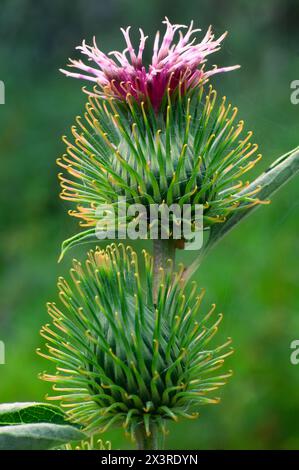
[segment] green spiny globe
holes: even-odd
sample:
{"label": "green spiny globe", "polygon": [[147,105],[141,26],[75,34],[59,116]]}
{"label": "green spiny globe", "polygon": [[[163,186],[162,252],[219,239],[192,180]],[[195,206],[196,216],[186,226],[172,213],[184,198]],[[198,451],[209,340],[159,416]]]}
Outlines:
{"label": "green spiny globe", "polygon": [[[38,352],[56,364],[57,375],[42,374],[43,379],[54,383],[53,389],[59,393],[54,399],[60,400],[71,420],[82,424],[90,432],[103,431],[114,423],[121,424],[134,437],[137,427],[143,425],[149,434],[152,425],[164,430],[166,420],[182,417],[192,418],[197,416],[199,406],[218,402],[218,398],[207,395],[225,383],[230,373],[219,374],[216,370],[222,367],[225,357],[231,354],[230,341],[212,349],[208,344],[217,331],[222,316],[211,322],[215,305],[208,314],[197,317],[203,294],[202,290],[198,295],[195,283],[189,290],[182,286],[180,280],[183,268],[177,273],[161,272],[161,281],[156,304],[153,299],[153,265],[151,256],[144,252],[144,267],[139,267],[136,253],[131,248],[113,244],[105,250],[90,251],[85,265],[75,261],[71,273],[72,280],[70,284],[60,277],[58,284],[61,307],[52,302],[47,308],[54,324],[43,326],[41,334],[47,341],[48,353]],[[145,272],[144,287],[141,286],[141,272]]]}
{"label": "green spiny globe", "polygon": [[[106,228],[107,218],[103,221],[97,211],[98,207],[107,205],[113,208],[113,217],[117,215],[119,197],[125,198],[126,207],[136,203],[148,208],[153,205],[189,204],[191,208],[191,225],[194,224],[194,207],[200,203],[203,207],[203,228],[208,229],[213,223],[222,222],[234,211],[246,209],[261,202],[256,196],[257,190],[252,193],[241,193],[248,182],[242,182],[241,177],[254,166],[261,156],[254,157],[258,145],[250,143],[252,133],[243,134],[244,121],[236,122],[237,109],[225,104],[225,97],[219,102],[215,91],[211,86],[206,94],[204,86],[191,91],[182,97],[178,88],[178,99],[166,102],[164,113],[155,114],[152,108],[145,103],[138,105],[128,95],[126,103],[120,103],[112,98],[103,100],[95,95],[89,96],[84,119],[77,117],[77,125],[72,128],[74,142],[67,142],[67,153],[57,162],[65,171],[59,175],[62,189],[61,197],[77,204],[76,210],[70,210],[70,214],[81,219],[81,225],[89,228],[68,241],[67,247],[95,235],[94,226],[99,230]],[[135,218],[134,214],[124,218],[124,224]],[[148,224],[153,223],[148,212]]]}

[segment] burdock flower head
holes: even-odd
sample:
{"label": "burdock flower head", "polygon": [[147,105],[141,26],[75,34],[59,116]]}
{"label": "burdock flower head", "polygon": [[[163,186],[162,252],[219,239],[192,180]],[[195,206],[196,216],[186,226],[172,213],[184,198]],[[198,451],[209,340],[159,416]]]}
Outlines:
{"label": "burdock flower head", "polygon": [[[149,437],[154,429],[165,430],[165,426],[169,420],[177,421],[180,417],[195,418],[202,405],[218,403],[220,399],[214,396],[214,391],[226,383],[231,372],[221,373],[225,358],[232,353],[229,340],[223,344],[215,345],[211,340],[217,332],[221,317],[213,319],[215,306],[207,313],[198,315],[203,295],[193,283],[189,288],[180,286],[181,272],[170,274],[162,269],[156,304],[153,298],[153,262],[151,256],[144,252],[144,263],[130,247],[112,245],[103,250],[91,251],[85,265],[75,261],[71,274],[72,279],[70,283],[60,277],[58,285],[60,301],[59,305],[49,303],[48,310],[53,323],[42,328],[42,336],[46,339],[48,352],[45,356],[56,364],[57,371],[56,375],[42,374],[42,378],[53,383],[53,388],[57,395],[51,399],[60,400],[70,419],[82,425],[91,433],[105,430],[113,424],[122,425],[134,438],[141,426]],[[145,273],[145,279],[141,279],[141,272]]]}
{"label": "burdock flower head", "polygon": [[[121,29],[125,39],[126,47],[123,52],[113,51],[107,55],[98,48],[94,38],[93,46],[87,45],[84,40],[82,46],[76,47],[88,58],[88,62],[93,62],[92,66],[80,60],[70,60],[69,67],[79,69],[81,72],[71,72],[67,70],[62,70],[66,75],[96,83],[100,88],[99,94],[103,97],[112,96],[121,100],[126,100],[128,96],[134,97],[137,102],[149,102],[157,113],[167,93],[173,95],[180,85],[180,92],[185,93],[189,90],[207,81],[209,77],[215,74],[236,69],[239,65],[219,68],[215,66],[209,70],[204,69],[209,55],[219,50],[226,33],[216,39],[210,27],[201,42],[197,43],[194,35],[200,29],[193,29],[193,21],[184,35],[183,30],[188,26],[180,25],[172,25],[166,17],[164,23],[167,29],[160,43],[160,34],[158,30],[155,38],[151,63],[147,69],[143,61],[143,54],[147,37],[140,28],[140,44],[137,53],[131,42],[129,33],[130,27],[125,30]],[[174,42],[177,35],[178,41]]]}
{"label": "burdock flower head", "polygon": [[[142,55],[146,39],[141,31],[140,49],[136,54],[130,42],[128,28],[124,33],[128,48],[122,53],[112,52],[119,64],[96,48],[84,45],[79,48],[97,64],[98,68],[89,67],[81,61],[71,61],[71,67],[79,68],[88,74],[67,73],[72,76],[89,79],[100,85],[101,89],[90,94],[83,119],[77,117],[77,125],[72,128],[73,140],[64,139],[67,145],[67,152],[57,161],[64,171],[59,175],[62,189],[61,197],[75,203],[77,208],[69,213],[80,219],[81,225],[89,228],[63,243],[63,251],[94,236],[96,227],[97,235],[107,227],[107,220],[98,209],[108,204],[111,215],[110,231],[114,231],[115,220],[121,220],[126,228],[129,222],[135,223],[138,217],[128,208],[134,204],[143,205],[149,233],[153,225],[158,226],[160,222],[151,218],[150,206],[155,205],[169,208],[174,204],[180,207],[187,204],[191,207],[190,231],[194,230],[196,222],[195,207],[203,206],[203,226],[206,231],[215,223],[224,222],[233,211],[245,210],[261,201],[255,196],[259,189],[243,193],[248,181],[242,181],[243,175],[249,171],[262,156],[256,155],[257,145],[251,142],[252,132],[244,133],[244,122],[237,119],[237,109],[226,103],[226,99],[219,100],[211,85],[205,86],[208,77],[219,72],[230,70],[235,67],[204,69],[208,55],[218,50],[224,35],[215,40],[210,28],[201,43],[197,44],[192,36],[196,31],[191,24],[184,36],[179,25],[172,25],[166,20],[167,29],[159,48],[159,32],[156,36],[152,63],[147,71],[142,62]],[[119,198],[125,199],[125,217],[119,214]],[[174,238],[175,222],[170,219],[169,238]],[[178,32],[178,43],[173,42],[174,36]],[[188,238],[181,236],[182,246]]]}

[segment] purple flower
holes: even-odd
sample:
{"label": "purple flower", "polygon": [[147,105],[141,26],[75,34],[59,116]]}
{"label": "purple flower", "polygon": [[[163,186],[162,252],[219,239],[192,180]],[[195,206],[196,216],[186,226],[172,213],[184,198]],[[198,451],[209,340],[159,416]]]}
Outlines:
{"label": "purple flower", "polygon": [[[61,70],[65,74],[72,77],[87,80],[98,84],[101,89],[99,93],[102,97],[114,97],[125,101],[129,95],[133,96],[137,102],[150,101],[155,111],[159,111],[163,98],[168,90],[171,96],[180,87],[181,93],[185,93],[196,86],[205,83],[209,77],[215,74],[236,69],[239,65],[219,68],[215,66],[210,70],[205,70],[205,64],[209,55],[219,50],[221,44],[227,33],[215,39],[210,26],[201,42],[197,44],[194,35],[200,29],[193,29],[193,21],[184,35],[182,29],[188,27],[183,25],[172,25],[167,18],[163,22],[166,26],[166,30],[161,42],[159,30],[156,34],[153,49],[152,61],[147,70],[143,62],[143,53],[147,37],[140,28],[140,42],[137,54],[131,42],[129,33],[130,27],[125,30],[121,29],[125,39],[127,48],[122,52],[112,51],[107,55],[98,49],[94,38],[93,46],[89,46],[83,41],[82,46],[76,47],[87,57],[89,62],[93,62],[94,67],[87,65],[81,60],[70,60],[69,67],[79,69],[79,73]],[[175,44],[174,40],[176,35],[178,39]]]}

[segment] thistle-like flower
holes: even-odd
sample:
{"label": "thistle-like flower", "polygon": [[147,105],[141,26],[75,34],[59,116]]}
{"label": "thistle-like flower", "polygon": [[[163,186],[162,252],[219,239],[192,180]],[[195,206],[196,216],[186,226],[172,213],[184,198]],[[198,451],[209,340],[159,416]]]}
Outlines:
{"label": "thistle-like flower", "polygon": [[47,341],[48,354],[39,353],[54,362],[57,368],[57,375],[42,374],[42,378],[53,383],[53,388],[59,395],[51,398],[61,401],[71,420],[82,424],[91,434],[100,430],[104,431],[113,424],[120,424],[134,437],[141,425],[149,436],[153,427],[163,430],[168,419],[176,420],[181,417],[195,418],[201,405],[218,403],[219,399],[208,395],[224,384],[231,373],[220,374],[215,371],[222,367],[226,357],[231,354],[230,340],[220,346],[212,348],[209,343],[217,331],[221,318],[211,321],[215,306],[205,316],[197,317],[203,294],[197,294],[195,283],[189,290],[179,284],[181,273],[171,274],[162,270],[157,302],[153,301],[153,273],[152,258],[144,252],[144,267],[145,277],[142,288],[137,256],[131,248],[113,244],[105,250],[90,251],[85,266],[75,260],[71,271],[72,283],[59,279],[59,295],[62,307],[49,303],[48,310],[54,324],[44,326],[41,333]]}
{"label": "thistle-like flower", "polygon": [[[201,42],[197,44],[194,35],[200,29],[193,29],[193,21],[184,36],[182,30],[188,26],[180,25],[172,25],[166,17],[164,23],[166,27],[166,31],[160,45],[160,32],[156,33],[151,64],[147,70],[143,62],[143,54],[147,37],[140,28],[140,45],[137,53],[131,42],[129,33],[130,27],[125,30],[121,29],[127,46],[123,52],[113,51],[107,55],[98,49],[94,38],[93,46],[88,46],[84,40],[82,46],[76,47],[86,56],[93,66],[85,64],[82,60],[70,60],[69,67],[79,69],[81,73],[60,70],[68,76],[86,80],[96,83],[101,88],[98,92],[103,98],[112,97],[127,101],[128,96],[133,96],[138,103],[150,103],[154,110],[158,112],[168,92],[172,96],[180,84],[180,92],[184,94],[189,90],[206,82],[211,75],[236,69],[239,65],[219,68],[215,66],[210,70],[204,70],[209,55],[219,50],[226,33],[216,39],[210,27]],[[175,36],[178,36],[178,42],[175,44]]]}

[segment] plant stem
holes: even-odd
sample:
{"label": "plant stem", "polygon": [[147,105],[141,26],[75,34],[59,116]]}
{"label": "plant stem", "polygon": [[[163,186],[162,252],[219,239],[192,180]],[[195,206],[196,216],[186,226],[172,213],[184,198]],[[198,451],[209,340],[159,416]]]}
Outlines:
{"label": "plant stem", "polygon": [[162,450],[164,446],[164,437],[157,427],[153,423],[150,427],[150,434],[148,435],[143,424],[140,424],[137,428],[135,432],[135,436],[137,444],[137,450]]}
{"label": "plant stem", "polygon": [[[161,275],[160,269],[163,268],[165,271],[174,269],[175,259],[176,241],[167,239],[165,240],[159,239],[157,240],[153,240],[153,295],[154,303],[157,303],[158,294]],[[158,428],[153,424],[150,425],[150,435],[147,434],[144,425],[140,424],[136,432],[137,449],[142,450],[160,450],[164,448],[164,436]],[[173,263],[168,263],[170,259]]]}
{"label": "plant stem", "polygon": [[[153,270],[154,279],[153,286],[153,291],[154,301],[156,302],[157,298],[160,280],[160,268],[162,268],[166,271],[174,267],[175,261],[175,240],[168,239],[162,240],[164,239],[153,240],[153,261],[154,265]],[[168,263],[168,260],[170,260],[174,263],[172,265]]]}

